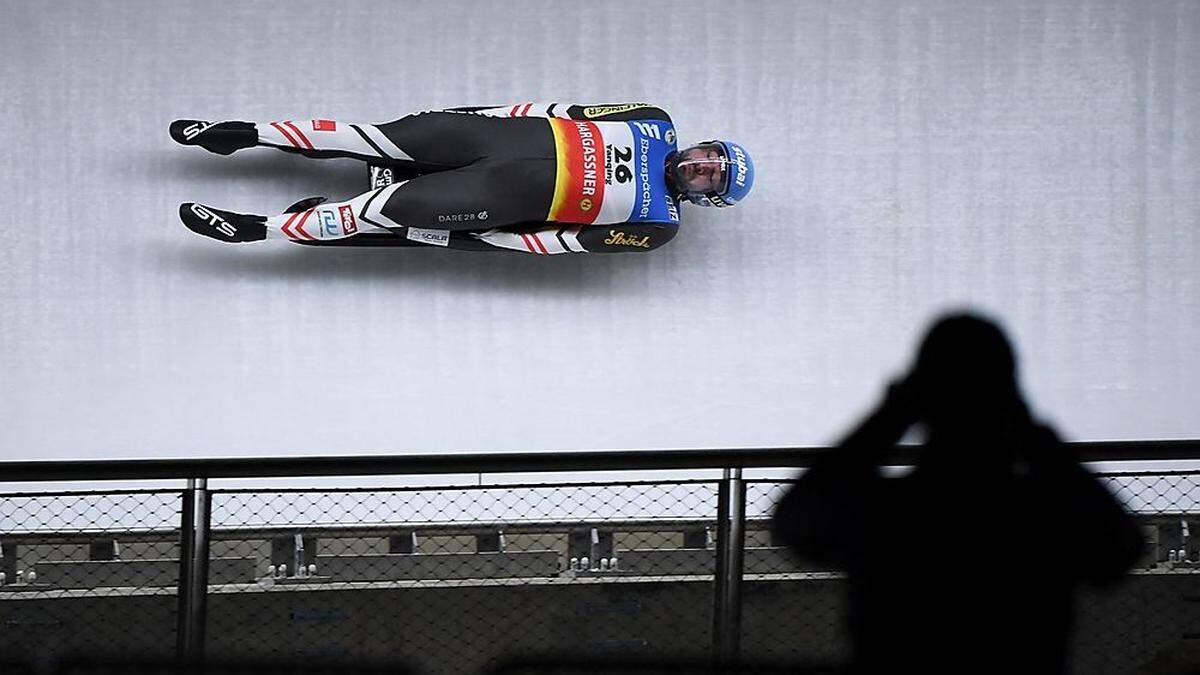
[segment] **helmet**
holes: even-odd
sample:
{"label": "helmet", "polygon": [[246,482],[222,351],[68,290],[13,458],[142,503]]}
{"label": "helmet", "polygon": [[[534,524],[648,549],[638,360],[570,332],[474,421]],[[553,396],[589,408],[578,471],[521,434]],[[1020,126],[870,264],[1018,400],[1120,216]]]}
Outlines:
{"label": "helmet", "polygon": [[754,168],[749,155],[741,145],[720,139],[701,143],[675,153],[668,158],[667,172],[670,180],[682,197],[697,205],[721,207],[732,206],[748,194],[753,184]]}

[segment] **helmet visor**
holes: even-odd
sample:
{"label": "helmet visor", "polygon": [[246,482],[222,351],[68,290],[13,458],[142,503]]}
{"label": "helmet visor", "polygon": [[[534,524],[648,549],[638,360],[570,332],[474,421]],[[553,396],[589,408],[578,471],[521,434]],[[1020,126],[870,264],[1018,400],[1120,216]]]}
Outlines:
{"label": "helmet visor", "polygon": [[714,193],[721,196],[728,187],[729,172],[728,167],[730,163],[722,145],[715,143],[703,143],[688,148],[680,152],[675,162],[674,171],[677,185],[681,191],[688,195],[702,196]]}

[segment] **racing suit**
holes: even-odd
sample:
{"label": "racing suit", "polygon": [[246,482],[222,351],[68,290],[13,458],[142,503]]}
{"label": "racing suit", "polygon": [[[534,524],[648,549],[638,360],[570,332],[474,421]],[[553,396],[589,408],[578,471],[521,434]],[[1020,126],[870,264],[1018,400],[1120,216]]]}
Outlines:
{"label": "racing suit", "polygon": [[418,113],[379,126],[318,119],[255,123],[258,144],[317,158],[357,158],[371,164],[373,180],[385,175],[398,180],[375,182],[374,189],[344,202],[318,204],[267,219],[268,235],[312,245],[430,245],[473,250],[505,249],[536,254],[650,251],[667,242],[677,233],[680,199],[669,186],[663,166],[676,148],[675,132],[668,114],[649,104],[581,105],[527,102],[508,106],[456,108]]}

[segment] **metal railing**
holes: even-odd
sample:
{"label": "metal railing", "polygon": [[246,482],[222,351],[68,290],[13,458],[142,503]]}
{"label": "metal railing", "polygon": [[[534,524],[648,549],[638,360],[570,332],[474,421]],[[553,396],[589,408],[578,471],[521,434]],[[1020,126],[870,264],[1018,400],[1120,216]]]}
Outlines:
{"label": "metal railing", "polygon": [[[450,672],[492,665],[505,646],[492,644],[498,635],[523,649],[670,652],[694,656],[699,643],[718,661],[742,656],[743,635],[755,636],[750,653],[830,662],[844,655],[837,573],[796,559],[769,540],[768,513],[787,479],[746,479],[744,469],[807,467],[822,448],[308,458],[0,463],[4,481],[185,480],[183,491],[142,490],[0,493],[0,623],[50,653],[73,638],[76,648],[122,643],[107,634],[89,643],[73,623],[86,614],[99,631],[112,621],[86,602],[127,603],[146,640],[162,642],[164,618],[173,616],[173,646],[159,645],[160,653],[198,661],[213,643],[259,656],[294,656],[298,647],[339,631],[363,634],[363,645],[331,647],[324,656],[421,660],[426,651],[450,656],[424,659],[424,665],[460,658]],[[1157,534],[1147,565],[1158,571],[1190,572],[1198,553],[1191,548],[1188,518],[1200,514],[1200,470],[1105,473],[1105,481]],[[213,489],[210,479],[280,477],[461,475],[480,473],[479,484],[365,488]],[[1200,460],[1200,441],[1075,442],[1074,450],[1085,462]],[[776,652],[763,609],[774,599],[764,588],[778,594],[801,592],[821,609],[789,620],[806,621],[812,645]],[[485,483],[482,475],[670,470],[720,470],[712,479]],[[364,617],[381,617],[364,598],[425,602],[430,612],[387,617],[404,630],[380,630]],[[493,621],[462,628],[471,613],[465,606],[498,613]],[[910,450],[899,446],[892,461],[899,466],[911,461]],[[267,627],[286,616],[290,632]],[[669,603],[653,604],[655,595],[673,594]],[[160,601],[174,595],[174,606],[165,610]],[[10,638],[0,653],[18,651]],[[540,611],[558,618],[534,621]]]}

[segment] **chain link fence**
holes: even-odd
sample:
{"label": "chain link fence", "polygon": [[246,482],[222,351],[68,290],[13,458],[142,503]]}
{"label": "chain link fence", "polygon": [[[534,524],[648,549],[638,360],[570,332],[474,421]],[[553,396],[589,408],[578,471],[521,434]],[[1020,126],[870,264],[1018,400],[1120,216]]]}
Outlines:
{"label": "chain link fence", "polygon": [[420,666],[425,672],[477,672],[509,654],[548,652],[691,652],[711,642],[712,521],[716,513],[716,486],[710,481],[482,486],[304,491],[213,491],[213,553],[254,561],[254,584],[215,590],[209,597],[208,648],[258,659],[272,657],[343,658],[355,661],[395,658]]}
{"label": "chain link fence", "polygon": [[[484,475],[480,485],[332,489],[215,489],[207,492],[210,503],[204,643],[208,657],[266,662],[402,662],[423,673],[483,673],[514,656],[619,657],[706,659],[715,652],[722,530],[718,510],[722,480],[702,480],[489,484]],[[44,661],[80,653],[116,658],[172,658],[179,644],[182,493],[178,491],[0,493],[0,660]],[[1147,553],[1126,582],[1110,593],[1084,593],[1080,599],[1073,654],[1075,673],[1145,673],[1193,651],[1200,638],[1200,544],[1189,530],[1200,525],[1200,470],[1101,474],[1106,485],[1140,518],[1148,539]],[[769,516],[788,479],[745,480],[744,530],[733,535],[742,542],[736,627],[743,658],[810,663],[838,663],[848,656],[842,576],[774,545],[769,531]]]}
{"label": "chain link fence", "polygon": [[40,661],[71,653],[106,654],[113,658],[146,657],[170,658],[175,652],[175,602],[180,571],[179,548],[180,494],[175,492],[129,490],[105,492],[17,493],[0,495],[0,650],[0,660],[8,658]]}
{"label": "chain link fence", "polygon": [[[1200,471],[1097,473],[1102,483],[1140,520],[1147,543],[1143,556],[1124,582],[1109,590],[1081,589],[1078,596],[1071,654],[1074,673],[1194,672],[1171,665],[1177,662],[1194,665],[1200,642],[1200,537],[1192,539],[1191,528],[1200,527]],[[774,658],[841,662],[850,655],[842,574],[773,547],[768,526],[771,512],[792,481],[760,480],[747,482],[747,530],[742,653]],[[1046,555],[1087,555],[1085,551],[1046,551]]]}

